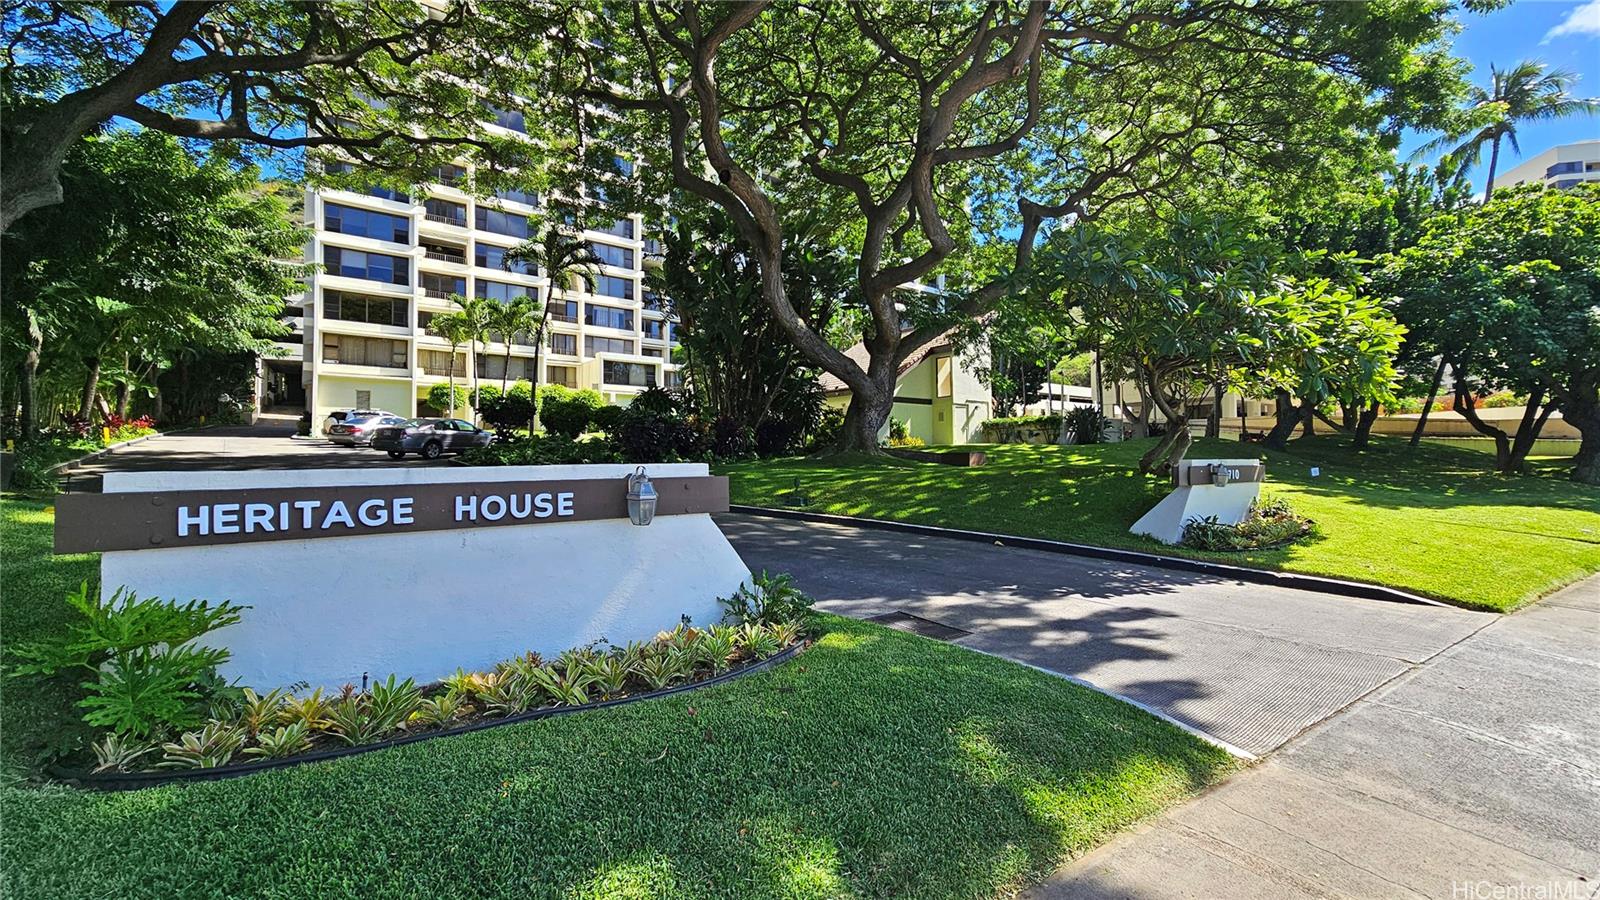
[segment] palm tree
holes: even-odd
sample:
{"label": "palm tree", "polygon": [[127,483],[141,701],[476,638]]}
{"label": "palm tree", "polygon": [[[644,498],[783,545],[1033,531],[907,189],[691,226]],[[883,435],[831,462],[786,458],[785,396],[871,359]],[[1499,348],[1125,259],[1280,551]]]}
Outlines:
{"label": "palm tree", "polygon": [[464,297],[460,295],[451,295],[450,300],[458,308],[455,314],[461,316],[466,325],[472,358],[470,369],[473,387],[473,410],[477,409],[481,403],[480,382],[477,363],[479,345],[488,343],[488,335],[498,304],[487,297]]}
{"label": "palm tree", "polygon": [[455,413],[456,403],[455,384],[456,352],[459,347],[471,339],[472,331],[472,324],[466,316],[459,312],[435,314],[427,325],[427,330],[432,334],[448,341],[450,345],[448,369],[450,401],[451,407],[448,412],[452,417]]}
{"label": "palm tree", "polygon": [[603,262],[586,242],[561,229],[554,219],[544,223],[535,237],[508,251],[506,255],[507,264],[521,262],[541,269],[548,279],[549,295],[538,310],[533,335],[535,352],[533,384],[535,423],[537,419],[540,401],[538,388],[541,372],[542,349],[548,326],[550,304],[559,292],[564,299],[575,278],[591,293]]}
{"label": "palm tree", "polygon": [[509,372],[511,355],[511,346],[517,334],[533,334],[536,330],[539,318],[538,308],[534,299],[527,296],[518,296],[506,303],[496,305],[491,312],[491,329],[500,334],[505,344],[504,360],[501,391],[503,397],[508,389]]}
{"label": "palm tree", "polygon": [[1555,120],[1600,111],[1600,100],[1574,97],[1570,92],[1578,80],[1576,73],[1563,69],[1548,70],[1545,64],[1536,60],[1524,60],[1507,71],[1491,66],[1491,84],[1489,90],[1475,87],[1471,106],[1467,111],[1466,128],[1443,135],[1418,149],[1416,156],[1430,155],[1448,146],[1445,161],[1458,173],[1477,165],[1486,146],[1491,150],[1484,195],[1485,203],[1492,196],[1502,140],[1508,142],[1513,151],[1521,155],[1516,131],[1521,123]]}

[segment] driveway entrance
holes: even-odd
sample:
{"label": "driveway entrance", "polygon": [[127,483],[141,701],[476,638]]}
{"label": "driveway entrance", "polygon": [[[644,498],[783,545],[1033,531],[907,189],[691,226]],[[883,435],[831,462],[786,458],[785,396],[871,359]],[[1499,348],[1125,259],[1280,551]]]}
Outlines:
{"label": "driveway entrance", "polygon": [[432,466],[448,464],[448,460],[429,461],[410,457],[396,462],[380,451],[340,447],[320,438],[297,438],[295,418],[283,416],[263,416],[259,424],[248,426],[220,426],[159,436],[96,458],[63,475],[63,488],[78,491],[99,491],[102,474],[112,471],[145,471],[350,468],[406,466]]}

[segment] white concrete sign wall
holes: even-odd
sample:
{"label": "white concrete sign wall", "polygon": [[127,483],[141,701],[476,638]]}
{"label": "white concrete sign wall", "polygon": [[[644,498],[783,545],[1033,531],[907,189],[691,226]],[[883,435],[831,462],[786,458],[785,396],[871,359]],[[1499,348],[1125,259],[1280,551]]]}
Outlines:
{"label": "white concrete sign wall", "polygon": [[1227,485],[1201,484],[1187,484],[1178,486],[1130,528],[1131,533],[1147,535],[1168,544],[1181,543],[1185,523],[1192,519],[1216,516],[1222,524],[1236,525],[1242,522],[1259,496],[1261,484],[1259,477],[1241,481],[1239,475],[1260,472],[1261,462],[1255,459],[1208,459],[1184,461],[1183,466],[1191,468],[1219,466],[1233,472],[1233,479]]}
{"label": "white concrete sign wall", "polygon": [[[241,622],[210,635],[206,642],[232,650],[222,675],[261,690],[303,682],[331,689],[392,673],[427,683],[461,668],[476,670],[529,650],[549,655],[602,638],[616,643],[647,639],[687,617],[702,626],[721,617],[716,597],[731,594],[750,573],[707,513],[659,516],[649,526],[635,526],[627,518],[126,551],[102,553],[102,590],[108,593],[122,584],[141,595],[249,604]],[[612,479],[622,492],[631,464],[476,468],[405,468],[358,470],[107,473],[104,492],[194,491],[269,488]],[[652,478],[706,476],[705,464],[659,464],[645,467]]]}

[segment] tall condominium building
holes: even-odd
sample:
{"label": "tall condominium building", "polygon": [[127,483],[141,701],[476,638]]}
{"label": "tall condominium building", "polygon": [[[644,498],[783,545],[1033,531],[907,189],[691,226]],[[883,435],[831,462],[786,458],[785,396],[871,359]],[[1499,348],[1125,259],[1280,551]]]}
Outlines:
{"label": "tall condominium building", "polygon": [[1509,187],[1531,182],[1537,182],[1553,188],[1568,188],[1587,181],[1600,181],[1600,140],[1590,140],[1555,146],[1527,160],[1496,179],[1496,187]]}
{"label": "tall condominium building", "polygon": [[[680,374],[671,360],[675,326],[643,284],[646,256],[640,216],[633,215],[581,234],[604,263],[593,284],[551,285],[543,272],[506,261],[507,251],[531,236],[530,218],[539,211],[540,197],[514,191],[478,200],[459,188],[472,176],[467,167],[452,165],[435,170],[435,181],[416,197],[376,188],[364,193],[327,189],[306,191],[305,220],[313,231],[306,258],[319,265],[297,307],[289,309],[294,332],[278,345],[289,355],[263,358],[263,402],[305,407],[317,428],[332,409],[379,408],[405,415],[441,415],[426,401],[430,387],[448,381],[453,367],[457,385],[467,384],[474,369],[484,385],[519,380],[599,390],[611,404],[624,404],[651,385],[677,386]],[[451,294],[503,301],[525,295],[550,306],[549,330],[536,374],[529,335],[491,335],[491,344],[457,348],[453,360],[449,343],[427,331],[431,317],[452,310]]]}

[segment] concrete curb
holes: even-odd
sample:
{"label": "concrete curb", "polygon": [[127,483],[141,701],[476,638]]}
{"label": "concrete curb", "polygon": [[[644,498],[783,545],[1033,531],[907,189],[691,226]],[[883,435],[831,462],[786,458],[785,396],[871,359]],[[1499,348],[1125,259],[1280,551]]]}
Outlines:
{"label": "concrete curb", "polygon": [[1355,598],[1418,605],[1459,608],[1447,603],[1385,586],[1312,575],[1269,570],[1142,552],[1036,538],[787,509],[730,504],[730,512],[769,517],[890,531],[990,544],[1000,543],[1006,546],[1204,574],[1235,580]]}

